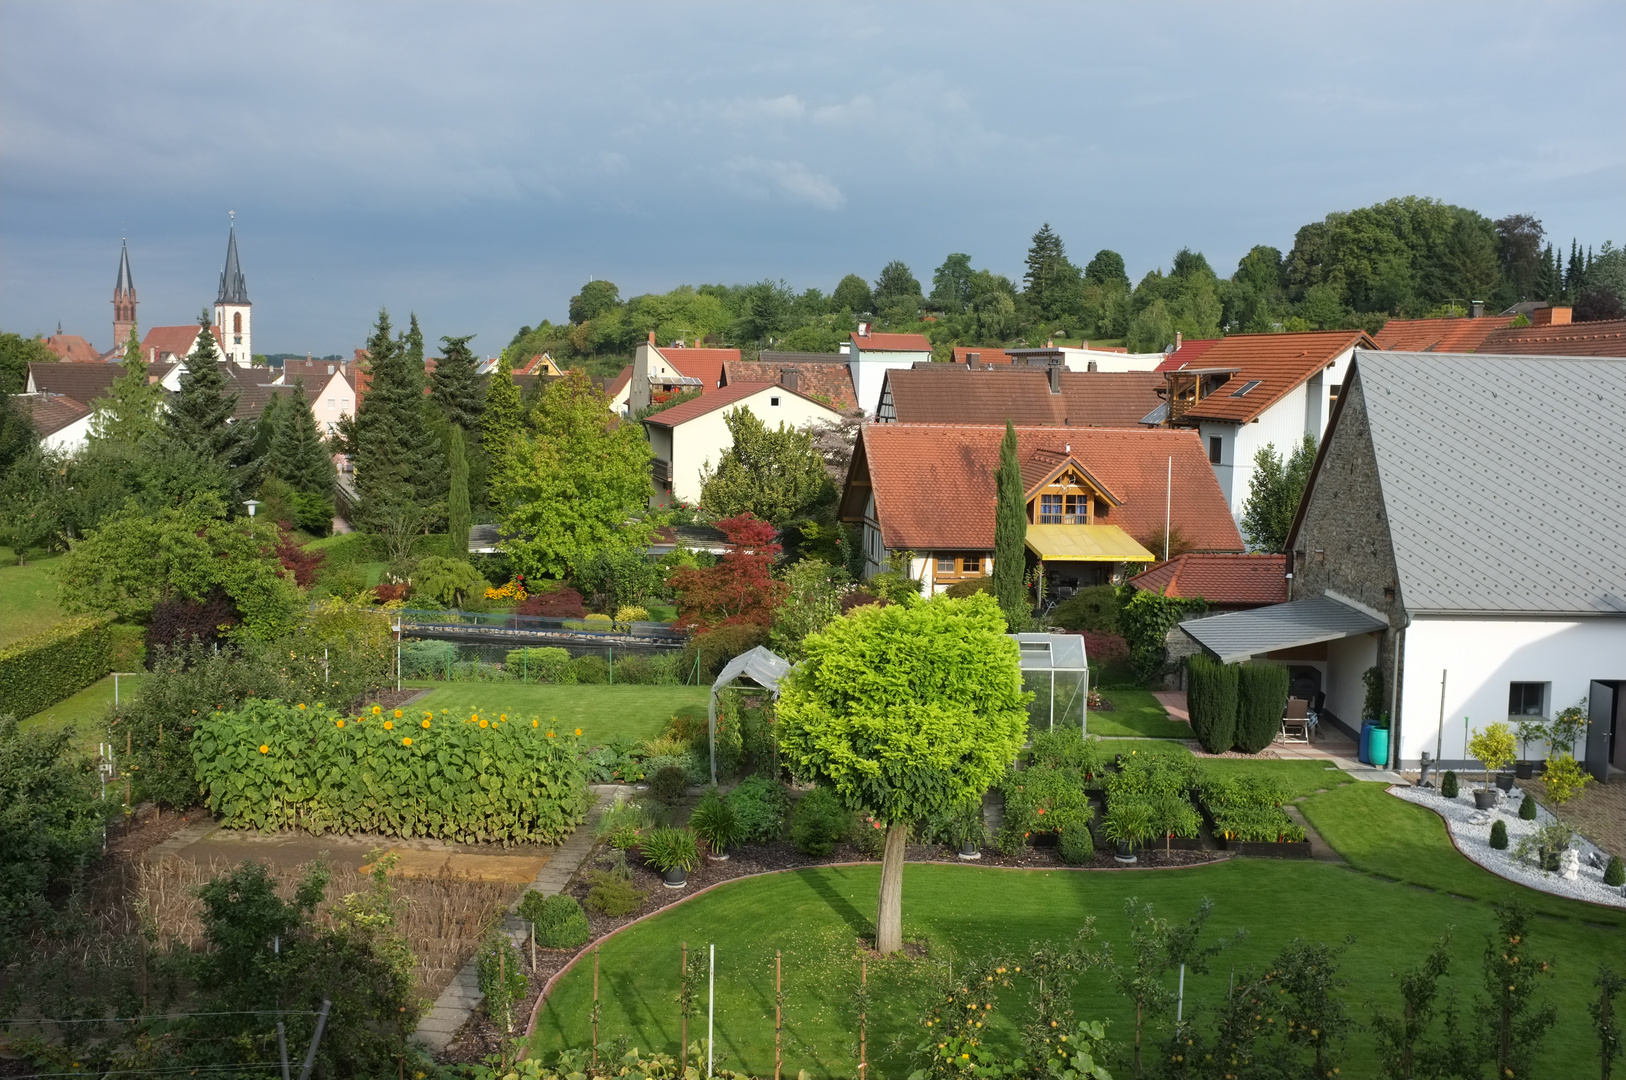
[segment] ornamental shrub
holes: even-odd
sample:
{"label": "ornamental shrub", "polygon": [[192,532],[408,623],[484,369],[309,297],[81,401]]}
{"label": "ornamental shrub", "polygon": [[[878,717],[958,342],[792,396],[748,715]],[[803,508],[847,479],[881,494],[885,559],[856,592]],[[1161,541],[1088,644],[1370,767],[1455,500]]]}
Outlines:
{"label": "ornamental shrub", "polygon": [[685,769],[673,764],[666,764],[658,767],[650,774],[650,786],[652,794],[661,801],[669,805],[675,804],[686,792],[690,778]]}
{"label": "ornamental shrub", "polygon": [[1505,850],[1508,846],[1508,835],[1505,821],[1499,817],[1493,822],[1489,838],[1490,847],[1497,850]]}
{"label": "ornamental shrub", "polygon": [[6,710],[20,717],[27,717],[63,700],[106,675],[112,670],[112,639],[108,619],[80,617],[0,649],[0,699]]}
{"label": "ornamental shrub", "polygon": [[593,655],[582,655],[571,660],[569,669],[575,683],[586,685],[599,685],[609,683],[611,674],[610,662],[604,657]]}
{"label": "ornamental shrub", "polygon": [[1188,659],[1188,710],[1194,734],[1205,751],[1216,754],[1230,750],[1236,739],[1239,680],[1237,667],[1221,664],[1204,655],[1194,655]]}
{"label": "ornamental shrub", "polygon": [[1081,588],[1069,598],[1056,605],[1050,612],[1050,620],[1053,625],[1075,632],[1084,631],[1117,635],[1119,628],[1119,615],[1121,608],[1117,589],[1112,584]]}
{"label": "ornamental shrub", "polygon": [[1247,754],[1255,754],[1269,746],[1279,733],[1290,684],[1290,672],[1285,666],[1265,663],[1244,663],[1237,671],[1237,705],[1234,747]]}
{"label": "ornamental shrub", "polygon": [[375,707],[357,718],[324,706],[251,699],[234,712],[217,712],[201,719],[191,741],[197,778],[209,805],[231,828],[297,828],[316,833],[367,831],[399,836],[426,836],[462,842],[556,843],[584,820],[592,799],[587,787],[587,765],[578,736],[531,721],[474,715],[467,718]]}
{"label": "ornamental shrub", "polygon": [[769,631],[766,627],[753,624],[740,624],[719,627],[713,630],[696,634],[686,643],[679,661],[679,677],[685,683],[711,684],[729,660],[755,647],[766,643]]}
{"label": "ornamental shrub", "polygon": [[1521,820],[1532,821],[1538,819],[1538,804],[1531,794],[1526,793],[1520,803],[1518,815]]}
{"label": "ornamental shrub", "polygon": [[511,650],[506,654],[504,666],[511,676],[526,682],[564,684],[572,684],[576,681],[575,674],[571,667],[571,658],[567,650],[557,647],[527,648]]}
{"label": "ornamental shrub", "polygon": [[514,610],[518,615],[554,618],[580,618],[584,617],[583,597],[577,590],[562,586],[550,591],[534,593],[526,597]]}
{"label": "ornamental shrub", "polygon": [[573,897],[561,894],[547,896],[535,891],[528,891],[518,909],[519,916],[534,925],[537,942],[547,948],[566,949],[578,949],[591,938],[591,929],[586,915],[578,901]]}
{"label": "ornamental shrub", "polygon": [[1058,838],[1058,854],[1062,861],[1069,865],[1081,865],[1089,863],[1094,857],[1093,837],[1087,825],[1066,828],[1061,831]]}
{"label": "ornamental shrub", "polygon": [[1626,884],[1626,862],[1619,854],[1611,857],[1604,872],[1603,879],[1604,884],[1613,887],[1619,887]]}
{"label": "ornamental shrub", "polygon": [[401,644],[401,668],[403,677],[413,679],[446,678],[452,666],[457,662],[458,650],[455,644],[447,641],[427,640],[407,640]]}
{"label": "ornamental shrub", "polygon": [[1440,790],[1442,797],[1454,799],[1458,797],[1459,791],[1459,783],[1455,771],[1447,770],[1442,778]]}
{"label": "ornamental shrub", "polygon": [[619,655],[614,660],[613,679],[615,683],[631,685],[676,685],[679,681],[679,657],[674,651],[654,655],[634,654],[623,657]]}
{"label": "ornamental shrub", "polygon": [[614,918],[624,917],[638,911],[646,898],[644,893],[633,886],[629,878],[600,870],[591,870],[586,877],[590,885],[586,905],[590,910]]}
{"label": "ornamental shrub", "polygon": [[1562,752],[1549,757],[1543,779],[1549,796],[1554,803],[1561,806],[1580,793],[1593,779],[1573,756]]}
{"label": "ornamental shrub", "polygon": [[785,786],[769,776],[755,775],[740,782],[728,798],[741,828],[742,842],[768,842],[779,839],[790,802],[789,794]]}
{"label": "ornamental shrub", "polygon": [[823,787],[817,787],[800,798],[796,805],[791,830],[792,841],[803,854],[814,856],[828,855],[836,843],[850,832],[854,815],[840,800],[833,790]]}
{"label": "ornamental shrub", "polygon": [[221,589],[216,587],[203,599],[194,601],[182,599],[162,601],[155,604],[145,633],[145,645],[150,654],[160,648],[171,648],[195,641],[209,646],[229,638],[231,631],[241,623],[236,607]]}

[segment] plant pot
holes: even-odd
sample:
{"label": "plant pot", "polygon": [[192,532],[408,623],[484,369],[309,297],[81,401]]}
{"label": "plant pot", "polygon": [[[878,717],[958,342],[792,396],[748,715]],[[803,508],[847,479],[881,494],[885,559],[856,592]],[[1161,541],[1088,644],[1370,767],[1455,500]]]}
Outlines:
{"label": "plant pot", "polygon": [[1494,789],[1475,789],[1473,794],[1476,810],[1490,810],[1495,808],[1499,799],[1499,792]]}
{"label": "plant pot", "polygon": [[1529,779],[1533,777],[1534,773],[1534,763],[1529,761],[1518,761],[1515,765],[1515,776],[1519,779]]}
{"label": "plant pot", "polygon": [[1509,792],[1513,789],[1515,776],[1511,774],[1502,773],[1497,775],[1496,782],[1497,787],[1504,793]]}
{"label": "plant pot", "polygon": [[1128,841],[1119,841],[1116,846],[1115,861],[1125,864],[1133,864],[1137,862],[1137,857],[1134,852],[1133,844]]}
{"label": "plant pot", "polygon": [[667,888],[682,888],[686,886],[686,879],[687,873],[683,867],[673,867],[665,872],[663,883]]}
{"label": "plant pot", "polygon": [[969,861],[980,860],[981,855],[975,843],[971,841],[966,841],[961,844],[958,854],[959,860]]}

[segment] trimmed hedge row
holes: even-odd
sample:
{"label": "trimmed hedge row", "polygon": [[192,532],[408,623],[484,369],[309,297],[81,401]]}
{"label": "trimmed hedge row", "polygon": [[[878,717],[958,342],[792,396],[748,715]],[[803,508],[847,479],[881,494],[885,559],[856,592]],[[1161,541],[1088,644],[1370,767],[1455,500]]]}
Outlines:
{"label": "trimmed hedge row", "polygon": [[1237,665],[1222,665],[1203,655],[1195,655],[1188,660],[1188,710],[1193,731],[1204,750],[1215,755],[1233,749],[1254,755],[1270,745],[1280,731],[1281,719],[1289,691],[1290,672],[1282,665],[1246,663]]}
{"label": "trimmed hedge row", "polygon": [[223,815],[229,827],[268,829],[291,827],[316,832],[374,832],[402,836],[429,836],[461,842],[555,843],[584,821],[591,799],[579,736],[532,719],[472,715],[467,718],[417,711],[373,709],[361,716],[347,716],[324,706],[249,699],[236,713],[217,712],[202,721],[192,737],[193,760],[209,808]]}
{"label": "trimmed hedge row", "polygon": [[26,718],[63,700],[113,671],[113,636],[108,618],[81,617],[71,620],[0,650],[0,712]]}

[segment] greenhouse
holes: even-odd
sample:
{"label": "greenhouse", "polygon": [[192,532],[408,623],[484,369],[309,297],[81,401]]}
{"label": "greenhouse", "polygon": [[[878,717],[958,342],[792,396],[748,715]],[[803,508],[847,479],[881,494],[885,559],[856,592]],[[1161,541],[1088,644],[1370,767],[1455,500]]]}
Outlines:
{"label": "greenhouse", "polygon": [[1082,733],[1087,730],[1087,704],[1089,679],[1083,635],[1028,633],[1008,635],[1018,643],[1024,690],[1034,695],[1028,707],[1031,729],[1044,730],[1077,723]]}

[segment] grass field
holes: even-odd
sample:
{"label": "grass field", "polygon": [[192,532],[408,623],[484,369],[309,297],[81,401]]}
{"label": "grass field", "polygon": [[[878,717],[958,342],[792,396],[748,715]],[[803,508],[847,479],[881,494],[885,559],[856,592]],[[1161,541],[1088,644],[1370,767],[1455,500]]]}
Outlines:
{"label": "grass field", "polygon": [[[62,701],[22,721],[22,728],[27,729],[36,727],[50,729],[73,727],[76,731],[74,744],[87,752],[94,751],[97,745],[105,736],[104,724],[108,708],[114,702],[115,678],[109,675]],[[148,677],[143,673],[119,677],[118,692],[121,701],[129,701]]]}
{"label": "grass field", "polygon": [[[1402,833],[1395,857],[1362,854],[1380,866],[1413,859],[1432,865],[1441,879],[1476,888],[1486,898],[1471,902],[1333,863],[1243,858],[1192,869],[1111,872],[1028,871],[936,865],[909,865],[904,882],[904,936],[928,944],[931,959],[871,962],[869,1046],[874,1076],[907,1075],[909,1051],[923,1035],[914,1018],[942,974],[939,965],[996,953],[1019,960],[1032,941],[1066,941],[1093,915],[1103,938],[1121,949],[1128,941],[1123,902],[1132,895],[1156,904],[1160,914],[1183,919],[1207,896],[1216,902],[1210,932],[1217,940],[1245,927],[1248,937],[1213,964],[1210,973],[1187,975],[1187,1017],[1223,999],[1231,971],[1260,966],[1293,938],[1334,943],[1356,937],[1341,961],[1342,997],[1355,1020],[1366,1020],[1368,999],[1393,1010],[1400,1002],[1391,973],[1412,967],[1440,934],[1451,928],[1453,964],[1447,980],[1466,1006],[1480,990],[1480,959],[1494,918],[1488,898],[1514,890],[1557,919],[1537,918],[1530,931],[1534,948],[1556,966],[1538,996],[1559,1005],[1560,1020],[1541,1051],[1542,1075],[1581,1076],[1596,1073],[1596,1047],[1585,1012],[1600,960],[1626,951],[1626,917],[1594,908],[1473,880],[1472,867],[1437,834],[1435,815],[1385,795],[1381,785],[1352,783],[1306,800],[1335,836],[1369,835],[1378,850],[1395,829]],[[774,951],[784,951],[786,1074],[805,1069],[814,1077],[855,1075],[856,1027],[852,997],[858,981],[858,944],[872,929],[878,866],[806,869],[732,883],[641,924],[602,946],[602,1042],[624,1033],[638,1047],[675,1053],[679,1036],[676,995],[679,942],[717,945],[717,1065],[765,1076],[773,1067]],[[589,1042],[592,966],[588,962],[560,981],[542,1013],[532,1047],[544,1053]],[[1085,974],[1074,996],[1079,1017],[1111,1020],[1111,1036],[1121,1041],[1132,1031],[1130,1012],[1098,975]],[[1012,1047],[1028,988],[1018,984],[990,1026],[994,1043]],[[1377,1071],[1371,1036],[1358,1028],[1349,1039],[1342,1075],[1371,1076]],[[690,1039],[704,1035],[704,986]]]}
{"label": "grass field", "polygon": [[566,728],[581,727],[589,744],[602,744],[618,737],[643,741],[660,734],[668,719],[683,711],[705,715],[710,687],[645,685],[582,685],[568,686],[502,683],[495,684],[414,682],[409,685],[432,688],[430,694],[412,707],[432,711],[499,713],[556,720]]}
{"label": "grass field", "polygon": [[57,602],[57,583],[47,571],[59,556],[32,558],[23,566],[16,565],[15,553],[9,548],[0,548],[0,648],[46,629],[68,618]]}
{"label": "grass field", "polygon": [[1166,711],[1149,690],[1139,689],[1107,689],[1101,695],[1115,706],[1112,711],[1091,711],[1087,714],[1086,729],[1089,734],[1105,737],[1120,736],[1135,736],[1159,738],[1192,738],[1191,726],[1183,722],[1169,719]]}

